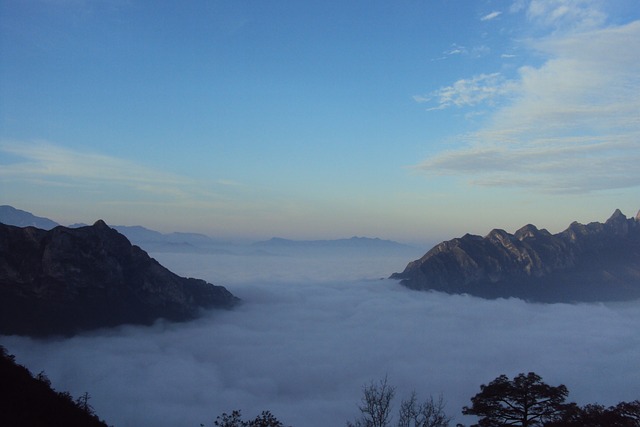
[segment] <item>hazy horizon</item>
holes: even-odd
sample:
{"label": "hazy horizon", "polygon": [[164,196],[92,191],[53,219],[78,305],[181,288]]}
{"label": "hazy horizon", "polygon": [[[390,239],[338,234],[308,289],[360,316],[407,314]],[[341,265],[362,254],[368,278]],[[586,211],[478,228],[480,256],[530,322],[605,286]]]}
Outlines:
{"label": "hazy horizon", "polygon": [[[362,235],[350,234],[333,236],[329,238],[325,236],[312,236],[305,238],[298,236],[276,235],[258,235],[250,236],[221,234],[216,235],[173,228],[170,224],[163,230],[154,229],[142,223],[114,224],[106,222],[110,227],[142,227],[151,231],[156,231],[166,235],[173,233],[188,233],[201,234],[217,241],[222,245],[228,244],[233,245],[244,245],[268,241],[272,239],[282,239],[294,241],[322,241],[341,240],[355,238],[381,239],[406,245],[419,250],[428,250],[440,242],[460,237],[467,233],[474,234],[462,229],[459,234],[437,238],[441,233],[426,234],[421,236],[415,236],[404,240],[382,237],[384,235]],[[20,207],[12,206],[13,208],[27,212],[41,218],[52,220],[63,226],[68,226],[80,224],[90,225],[103,218],[98,218],[94,221],[77,223],[73,224],[61,222],[45,215],[26,211]],[[509,230],[499,225],[493,228],[503,229],[512,234],[522,227],[532,222],[528,222]],[[615,209],[606,217],[601,219],[593,219],[583,222],[587,224],[593,222],[604,223],[613,213]],[[563,231],[569,227],[570,223],[557,229],[546,229],[554,234]],[[621,211],[628,218],[635,218],[640,212],[631,214]],[[477,234],[485,237],[491,230],[487,230]],[[546,228],[538,224],[532,224],[541,230]],[[152,246],[149,250],[153,250]]]}

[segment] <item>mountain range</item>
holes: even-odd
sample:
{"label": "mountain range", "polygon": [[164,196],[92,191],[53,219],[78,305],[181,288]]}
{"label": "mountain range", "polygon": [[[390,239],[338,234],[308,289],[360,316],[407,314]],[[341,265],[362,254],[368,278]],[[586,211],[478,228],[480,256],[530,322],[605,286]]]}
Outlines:
{"label": "mountain range", "polygon": [[251,246],[263,249],[368,249],[401,250],[414,249],[413,247],[390,240],[385,240],[378,238],[359,237],[355,236],[350,238],[327,240],[294,240],[276,237],[263,241],[256,242]]}
{"label": "mountain range", "polygon": [[529,224],[512,234],[500,229],[494,229],[485,237],[470,234],[438,244],[419,259],[409,263],[403,272],[393,274],[391,278],[412,289],[441,291],[453,294],[468,294],[486,298],[515,297],[533,301],[548,302],[609,301],[639,299],[640,295],[640,211],[635,218],[628,218],[617,209],[605,223],[592,222],[586,225],[575,222],[562,232],[555,235]]}
{"label": "mountain range", "polygon": [[205,308],[230,308],[240,301],[223,287],[213,285],[199,279],[181,277],[166,269],[139,247],[131,244],[126,237],[99,219],[94,225],[76,228],[59,226],[49,230],[0,224],[0,334],[15,334],[40,336],[56,334],[71,335],[80,331],[123,324],[149,324],[159,318],[180,321],[194,318]]}
{"label": "mountain range", "polygon": [[[593,222],[585,225],[574,222],[564,231],[554,235],[529,223],[512,234],[500,229],[494,229],[484,237],[470,234],[438,244],[417,260],[410,262],[402,272],[390,276],[410,289],[442,291],[453,294],[469,294],[486,298],[504,298],[513,297],[542,302],[610,301],[640,299],[640,211],[635,218],[628,218],[617,209],[605,223]],[[373,238],[354,237],[347,239],[325,240],[293,240],[277,238],[254,243],[242,254],[286,254],[303,250],[310,254],[339,250],[346,255],[352,250],[416,250],[412,247],[392,241]],[[149,250],[185,252],[216,251],[231,253],[223,243],[207,236],[193,233],[178,233],[164,234],[138,226],[122,226],[111,228],[105,225],[106,229],[129,236],[133,242],[143,245]],[[7,206],[0,206],[0,222],[14,222],[23,226],[36,224],[50,226],[56,222]],[[74,225],[80,230],[88,230],[86,225]],[[66,231],[74,228],[57,227]],[[104,224],[100,221],[90,228]]]}
{"label": "mountain range", "polygon": [[[132,243],[141,247],[150,252],[211,253],[237,255],[279,255],[290,250],[341,249],[399,250],[414,249],[413,247],[389,240],[383,240],[378,238],[354,237],[347,239],[321,240],[294,240],[275,237],[269,240],[256,242],[247,246],[239,245],[223,240],[213,238],[204,234],[179,232],[163,233],[138,225],[131,226],[113,225],[112,227],[128,238]],[[22,227],[31,226],[48,230],[60,225],[51,219],[36,216],[29,212],[5,205],[0,207],[0,223]],[[86,223],[69,224],[69,228],[86,227]]]}

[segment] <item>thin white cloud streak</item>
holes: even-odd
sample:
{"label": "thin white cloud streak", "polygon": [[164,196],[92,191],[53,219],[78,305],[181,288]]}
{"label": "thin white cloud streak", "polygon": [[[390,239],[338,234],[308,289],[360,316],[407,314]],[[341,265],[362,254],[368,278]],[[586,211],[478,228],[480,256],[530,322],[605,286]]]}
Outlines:
{"label": "thin white cloud streak", "polygon": [[[40,186],[58,188],[75,188],[83,191],[107,194],[102,203],[133,203],[130,199],[134,197],[139,204],[164,202],[198,205],[224,201],[227,196],[222,195],[226,189],[245,187],[241,183],[232,180],[220,179],[207,185],[189,177],[159,170],[129,160],[92,152],[85,152],[71,149],[44,141],[25,141],[3,140],[0,144],[0,153],[13,157],[13,160],[0,166],[0,176],[6,181],[16,180],[22,183],[29,182]],[[210,187],[216,187],[220,192],[213,192]]]}
{"label": "thin white cloud streak", "polygon": [[450,49],[444,52],[443,53],[448,56],[455,55],[463,55],[468,53],[467,47],[454,43]]}
{"label": "thin white cloud streak", "polygon": [[534,188],[546,192],[569,192],[586,193],[592,191],[640,186],[640,169],[634,166],[640,163],[640,99],[637,95],[640,91],[640,20],[627,25],[554,36],[530,42],[531,48],[549,59],[538,67],[526,66],[519,70],[518,78],[500,86],[501,76],[495,75],[490,79],[475,79],[485,84],[460,84],[440,89],[437,109],[453,106],[474,106],[503,95],[512,98],[511,102],[495,111],[482,129],[463,138],[468,143],[460,148],[437,154],[422,163],[419,168],[430,173],[471,177],[472,183],[493,186],[518,186]]}
{"label": "thin white cloud streak", "polygon": [[443,52],[443,56],[437,58],[431,59],[434,61],[444,60],[450,57],[461,56],[469,56],[475,58],[479,58],[487,55],[492,51],[489,47],[485,45],[480,45],[470,48],[454,43],[451,46],[451,48]]}
{"label": "thin white cloud streak", "polygon": [[[234,311],[215,311],[198,321],[181,324],[158,324],[153,327],[125,327],[68,339],[42,341],[3,336],[2,343],[35,373],[45,370],[57,389],[70,391],[75,397],[88,390],[97,413],[117,427],[212,425],[216,415],[236,409],[251,417],[268,408],[287,425],[310,427],[342,424],[356,416],[362,384],[388,375],[401,398],[415,389],[422,397],[444,393],[448,413],[467,423],[459,412],[480,387],[503,372],[509,376],[533,370],[551,384],[565,383],[570,391],[570,399],[583,404],[591,402],[610,404],[637,398],[637,385],[640,381],[639,340],[640,308],[639,304],[585,305],[535,305],[516,300],[487,301],[469,297],[410,291],[391,281],[369,280],[402,268],[407,260],[374,258],[298,256],[284,257],[201,256],[193,258],[159,253],[161,262],[181,274],[199,277],[218,283],[221,277],[237,277],[228,287],[246,302]],[[318,276],[318,271],[329,272],[329,277]]]}
{"label": "thin white cloud streak", "polygon": [[140,191],[163,194],[184,195],[182,188],[194,184],[191,180],[180,176],[159,171],[122,159],[95,153],[76,151],[46,142],[8,141],[1,141],[0,146],[0,151],[23,160],[3,165],[0,171],[0,175],[7,179],[70,179],[77,183],[88,182],[104,182],[122,184]]}
{"label": "thin white cloud streak", "polygon": [[502,12],[500,11],[494,11],[490,13],[489,13],[486,15],[482,16],[480,20],[483,21],[487,21],[492,20],[496,18],[502,14]]}
{"label": "thin white cloud streak", "polygon": [[597,28],[601,26],[605,23],[607,16],[600,8],[601,2],[592,0],[532,0],[529,4],[526,13],[528,19],[539,25],[553,28],[557,30],[580,30]]}
{"label": "thin white cloud streak", "polygon": [[476,106],[482,103],[486,103],[491,104],[495,99],[506,96],[513,91],[512,83],[504,78],[500,73],[494,73],[490,74],[483,74],[477,75],[469,79],[460,79],[451,85],[439,89],[426,96],[414,96],[414,100],[418,102],[429,102],[434,99],[436,99],[437,106],[429,108],[429,111],[446,109],[453,106],[460,107]]}

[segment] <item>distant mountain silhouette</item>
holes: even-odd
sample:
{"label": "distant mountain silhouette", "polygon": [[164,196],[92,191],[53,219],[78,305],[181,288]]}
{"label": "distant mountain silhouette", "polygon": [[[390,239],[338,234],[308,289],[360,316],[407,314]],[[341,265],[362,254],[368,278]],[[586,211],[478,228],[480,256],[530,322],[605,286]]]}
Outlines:
{"label": "distant mountain silhouette", "polygon": [[355,236],[347,239],[323,240],[293,240],[275,237],[265,241],[261,241],[253,243],[253,247],[277,249],[278,248],[290,248],[327,249],[336,248],[346,249],[350,248],[359,249],[413,249],[412,247],[390,240],[383,240],[378,238],[356,237]]}
{"label": "distant mountain silhouette", "polygon": [[[150,252],[193,253],[232,253],[222,247],[230,246],[229,242],[214,239],[206,235],[198,233],[194,233],[174,232],[166,234],[139,225],[133,226],[114,225],[113,228],[128,238],[132,243],[141,247]],[[77,228],[87,226],[87,224],[81,223],[69,225],[70,228]]]}
{"label": "distant mountain silhouette", "polygon": [[124,226],[118,225],[113,227],[128,238],[131,242],[153,252],[220,252],[227,253],[219,246],[228,246],[229,242],[214,239],[206,235],[197,233],[174,232],[166,234],[140,226]]}
{"label": "distant mountain silhouette", "polygon": [[604,224],[595,222],[585,225],[574,222],[564,232],[552,234],[545,230],[538,230],[534,225],[525,225],[513,235],[497,228],[484,237],[467,234],[462,237],[440,243],[419,259],[409,263],[402,273],[394,273],[390,278],[400,280],[403,285],[415,290],[433,290],[456,294],[465,293],[486,298],[516,297],[534,301],[549,302],[606,301],[640,299],[640,211],[636,218],[628,219],[617,209]]}
{"label": "distant mountain silhouette", "polygon": [[128,323],[149,324],[159,318],[180,321],[196,317],[201,308],[233,306],[238,300],[222,286],[215,286],[198,279],[180,277],[166,269],[139,247],[131,245],[127,238],[100,220],[92,226],[73,228],[59,226],[49,231],[31,227],[24,228],[0,224],[0,333],[33,335],[72,334],[79,331]]}
{"label": "distant mountain silhouette", "polygon": [[31,213],[13,207],[8,205],[2,205],[0,208],[0,223],[22,227],[32,226],[46,230],[49,230],[59,225],[58,223],[47,218],[35,216]]}
{"label": "distant mountain silhouette", "polygon": [[[137,225],[133,226],[116,225],[112,227],[124,235],[134,244],[142,247],[146,250],[153,252],[222,253],[232,253],[224,248],[230,246],[229,242],[218,240],[203,234],[195,233],[174,232],[166,234]],[[17,209],[11,206],[5,205],[0,207],[0,223],[22,227],[32,226],[46,230],[49,230],[61,224],[47,218],[36,216],[29,212]],[[69,228],[77,228],[89,226],[84,223],[69,224]]]}

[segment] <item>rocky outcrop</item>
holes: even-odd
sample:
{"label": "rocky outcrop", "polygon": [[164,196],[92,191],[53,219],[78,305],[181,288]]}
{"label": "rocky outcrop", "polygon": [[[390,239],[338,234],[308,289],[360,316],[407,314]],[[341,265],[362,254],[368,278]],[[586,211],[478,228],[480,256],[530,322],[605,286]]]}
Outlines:
{"label": "rocky outcrop", "polygon": [[130,323],[135,324],[149,324],[159,318],[180,321],[195,318],[201,309],[215,307],[228,308],[240,301],[223,287],[213,285],[198,279],[180,277],[166,269],[139,247],[131,245],[127,238],[100,220],[93,225],[79,228],[56,227],[49,231],[31,227],[23,228],[0,224],[0,334],[24,334],[28,335],[71,334],[84,330]]}
{"label": "rocky outcrop", "polygon": [[497,228],[484,237],[469,235],[440,243],[419,259],[408,264],[403,272],[393,274],[391,278],[400,280],[403,285],[413,289],[443,291],[449,293],[465,293],[486,298],[515,297],[536,301],[553,302],[629,300],[640,298],[640,213],[636,218],[628,219],[618,210],[604,223],[592,223],[585,225],[574,222],[563,232],[554,235],[529,224],[512,234]]}

